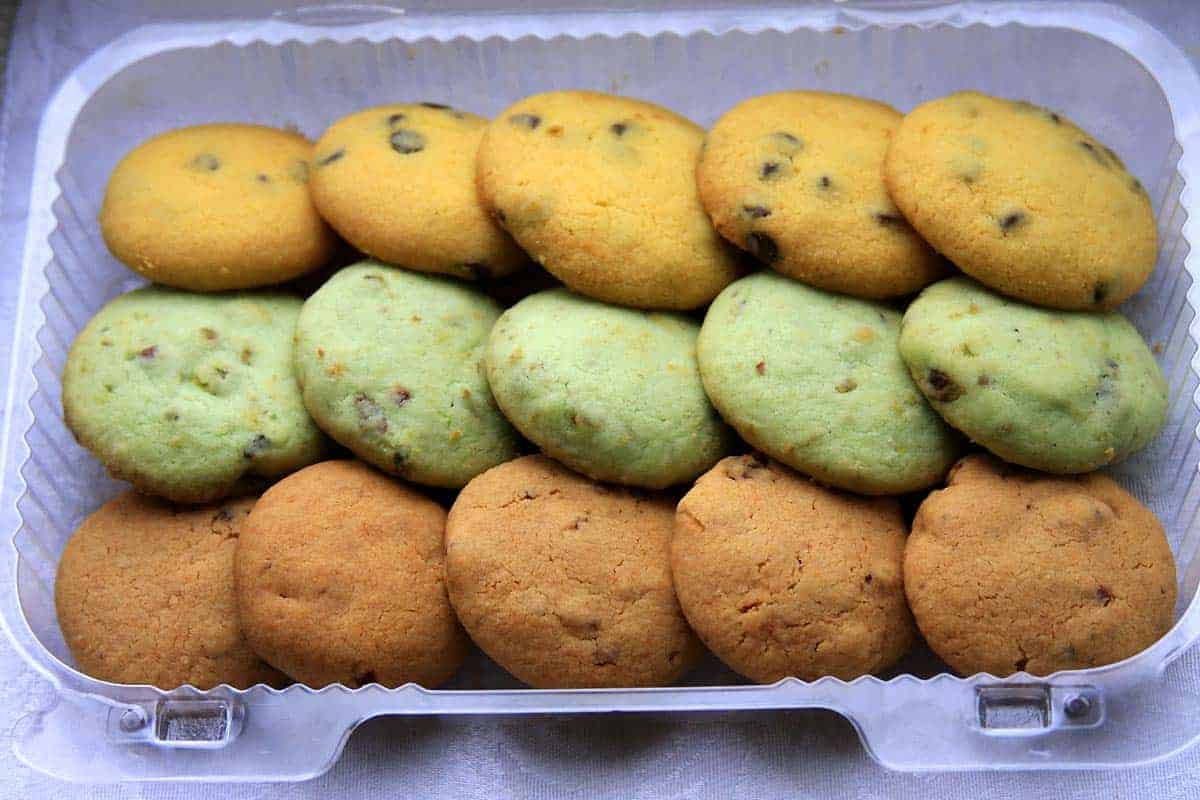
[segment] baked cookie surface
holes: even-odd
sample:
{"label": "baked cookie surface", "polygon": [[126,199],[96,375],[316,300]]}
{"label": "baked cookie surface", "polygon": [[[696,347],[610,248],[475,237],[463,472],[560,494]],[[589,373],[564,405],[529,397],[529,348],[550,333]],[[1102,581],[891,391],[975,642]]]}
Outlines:
{"label": "baked cookie surface", "polygon": [[902,562],[906,530],[898,502],[891,498],[865,498],[825,489],[775,463],[749,455],[725,458],[701,478],[679,504],[671,550],[672,575],[680,604],[691,626],[710,649],[732,669],[759,683],[769,683],[792,675],[810,681],[829,674],[847,680],[888,668],[913,644],[914,626],[903,597]]}
{"label": "baked cookie surface", "polygon": [[827,484],[866,494],[899,494],[939,483],[959,452],[959,440],[926,403],[896,351],[900,314],[882,303],[825,292],[770,272],[761,272],[733,283],[710,306],[698,339],[698,362],[705,389],[722,416],[753,446],[776,459]]}
{"label": "baked cookie surface", "polygon": [[645,308],[690,309],[707,304],[737,273],[737,257],[711,225],[700,204],[693,174],[703,139],[703,129],[670,111],[643,101],[592,92],[561,91],[531,96],[506,109],[489,125],[477,154],[477,183],[483,204],[533,258],[574,291],[611,303]]}
{"label": "baked cookie surface", "polygon": [[883,161],[891,136],[903,115],[883,103],[847,95],[792,90],[745,100],[723,115],[710,130],[696,172],[701,202],[723,236],[781,273],[824,289],[873,299],[909,294],[943,275],[947,267],[907,223],[888,195],[882,176]]}
{"label": "baked cookie surface", "polygon": [[238,612],[247,639],[258,654],[294,679],[316,688],[335,682],[353,688],[371,683],[394,687],[410,682],[433,688],[450,679],[460,666],[470,645],[448,602],[445,588],[443,538],[446,513],[436,502],[357,461],[327,461],[308,467],[279,482],[264,494],[243,526],[234,564]]}
{"label": "baked cookie surface", "polygon": [[1059,670],[1095,667],[1124,659],[1149,646],[1171,627],[1176,594],[1174,559],[1161,524],[1149,510],[1105,475],[1051,476],[1012,467],[983,454],[965,457],[952,471],[945,489],[931,493],[918,510],[905,552],[904,584],[917,624],[932,650],[963,676],[985,671],[999,677],[1020,671],[1043,676]]}
{"label": "baked cookie surface", "polygon": [[100,214],[101,232],[111,252],[128,267],[154,282],[200,292],[250,288],[282,283],[324,265],[333,256],[338,240],[315,210],[308,187],[313,144],[299,134],[263,126],[239,124],[214,124],[174,129],[143,142],[123,158],[110,176]]}
{"label": "baked cookie surface", "polygon": [[650,488],[661,488],[692,479],[725,454],[732,437],[705,396],[696,365],[695,348],[698,325],[681,314],[614,307],[559,289],[533,294],[505,312],[491,332],[486,359],[487,377],[500,407],[516,427],[550,456],[594,479]]}
{"label": "baked cookie surface", "polygon": [[149,684],[166,690],[188,684],[204,690],[224,683],[243,689],[261,682],[280,687],[288,681],[255,654],[245,640],[237,620],[234,592],[233,565],[235,546],[255,499],[246,497],[215,506],[184,508],[128,490],[90,515],[69,540],[59,562],[55,587],[56,614],[65,640],[80,670],[98,679],[123,684]]}
{"label": "baked cookie surface", "polygon": [[484,118],[441,105],[413,103],[373,107],[349,115],[333,123],[315,144],[314,168],[310,182],[313,200],[322,215],[344,238],[368,256],[411,269],[473,279],[506,276],[528,263],[528,258],[480,206],[475,187],[475,154],[488,122]]}
{"label": "baked cookie surface", "polygon": [[497,303],[459,280],[412,272],[369,261],[343,268],[306,301],[297,324],[295,362],[306,408],[322,429],[365,461],[414,482],[448,488],[460,488],[473,476],[516,455],[519,437],[498,410],[484,375],[483,360],[488,334],[501,311]]}
{"label": "baked cookie surface", "polygon": [[65,422],[79,442],[98,458],[114,477],[130,481],[140,490],[182,503],[208,502],[243,490],[243,479],[278,477],[319,459],[327,442],[304,409],[292,364],[293,334],[302,302],[293,296],[267,292],[197,294],[152,285],[114,298],[90,320],[70,347],[61,384]]}
{"label": "baked cookie surface", "polygon": [[1136,329],[1118,312],[1096,313],[1061,311],[1027,305],[992,292],[970,278],[957,277],[929,286],[908,308],[902,321],[899,350],[918,386],[933,406],[950,424],[1005,460],[1054,473],[1080,473],[1119,461],[1151,442],[1164,423],[1168,405],[1167,384],[1156,360]]}
{"label": "baked cookie surface", "polygon": [[884,174],[892,198],[916,230],[963,271],[1004,294],[1044,306],[1080,310],[1111,310],[1138,290],[1152,272],[1157,256],[1157,233],[1149,195],[1114,152],[1058,113],[1021,101],[1013,101],[971,92],[962,92],[925,103],[909,113],[899,125],[887,154]]}
{"label": "baked cookie surface", "polygon": [[669,553],[674,504],[668,499],[595,484],[543,456],[527,456],[486,471],[463,489],[449,514],[446,535],[446,570],[450,599],[470,636],[488,655],[517,678],[536,688],[630,687],[667,685],[681,676],[698,658],[702,649],[681,615],[671,584]]}

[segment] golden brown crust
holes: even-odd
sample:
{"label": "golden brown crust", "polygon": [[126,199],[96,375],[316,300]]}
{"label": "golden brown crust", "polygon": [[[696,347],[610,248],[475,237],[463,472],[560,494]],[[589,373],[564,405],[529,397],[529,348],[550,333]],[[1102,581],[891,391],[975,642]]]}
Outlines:
{"label": "golden brown crust", "polygon": [[1052,476],[1008,465],[985,455],[971,455],[956,464],[945,489],[932,493],[919,508],[905,554],[905,584],[912,611],[929,645],[955,670],[966,675],[984,671],[1001,677],[1021,670],[1040,676],[1064,669],[1093,667],[1121,660],[1149,646],[1171,627],[1176,594],[1175,565],[1162,526],[1150,510],[1104,475]]}
{"label": "golden brown crust", "polygon": [[445,511],[433,501],[357,461],[328,461],[308,467],[279,482],[264,494],[245,525],[234,562],[239,611],[248,640],[258,653],[295,679],[315,687],[337,682],[352,687],[376,682],[386,686],[398,686],[411,681],[430,688],[442,684],[458,670],[469,644],[445,596],[443,544]]}
{"label": "golden brown crust", "polygon": [[56,583],[56,604],[60,628],[80,670],[101,680],[131,684],[150,684],[167,690],[187,683],[205,689],[224,683],[243,688],[262,682],[280,687],[288,681],[251,651],[238,626],[235,608],[232,565],[237,539],[255,499],[245,498],[207,507],[186,508],[128,491],[101,507],[84,521],[66,546],[59,564]]}
{"label": "golden brown crust", "polygon": [[673,581],[686,617],[706,645],[731,668],[759,683],[769,683],[791,675],[810,681],[826,675],[849,679],[884,670],[909,650],[915,629],[904,601],[901,566],[906,529],[895,498],[864,498],[824,488],[777,464],[751,456],[727,457],[700,478],[678,506],[672,550]]}
{"label": "golden brown crust", "polygon": [[447,575],[451,600],[475,642],[504,668],[523,681],[538,688],[652,686],[672,683],[697,660],[701,647],[683,620],[671,586],[668,551],[673,519],[670,500],[591,482],[543,456],[527,456],[490,469],[467,484],[451,510],[447,526]]}

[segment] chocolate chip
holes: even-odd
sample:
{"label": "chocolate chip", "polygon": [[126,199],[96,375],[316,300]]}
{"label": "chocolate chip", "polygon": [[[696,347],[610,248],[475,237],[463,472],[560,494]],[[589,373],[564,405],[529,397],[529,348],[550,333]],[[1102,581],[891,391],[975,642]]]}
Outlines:
{"label": "chocolate chip", "polygon": [[759,205],[743,205],[742,210],[744,215],[750,218],[755,219],[763,218],[771,215],[772,212],[766,207]]}
{"label": "chocolate chip", "polygon": [[271,182],[270,177],[266,174],[260,173],[256,175],[256,180],[260,183],[266,184]]}
{"label": "chocolate chip", "polygon": [[344,157],[345,153],[345,148],[340,148],[317,160],[317,167],[324,167],[337,161]]}
{"label": "chocolate chip", "polygon": [[782,175],[782,163],[775,161],[766,161],[760,166],[759,173],[760,179],[765,180],[772,180],[776,179]]}
{"label": "chocolate chip", "polygon": [[1006,233],[1011,231],[1024,224],[1027,218],[1025,213],[1021,211],[1014,211],[1006,214],[1001,217],[998,222],[1001,231]]}
{"label": "chocolate chip", "polygon": [[251,441],[243,450],[242,454],[244,458],[250,459],[254,458],[267,450],[271,448],[271,442],[268,437],[260,433],[255,435]]}
{"label": "chocolate chip", "polygon": [[927,394],[934,400],[941,402],[952,402],[962,396],[964,390],[948,374],[940,370],[931,368],[928,372],[926,379],[928,390]]}
{"label": "chocolate chip", "polygon": [[793,152],[803,148],[803,143],[800,138],[788,132],[783,131],[779,131],[772,134],[777,143],[785,149]]}
{"label": "chocolate chip", "polygon": [[192,167],[200,170],[209,171],[215,171],[219,169],[221,165],[220,160],[215,156],[209,153],[201,153],[194,157],[191,163]]}
{"label": "chocolate chip", "polygon": [[904,219],[899,213],[885,212],[876,212],[874,215],[875,220],[881,225],[887,226],[896,225],[900,225],[904,223]]}
{"label": "chocolate chip", "polygon": [[1085,140],[1079,140],[1078,145],[1086,151],[1097,163],[1106,168],[1110,168],[1110,165],[1099,150],[1089,142]]}
{"label": "chocolate chip", "polygon": [[1093,303],[1097,305],[1102,304],[1108,296],[1108,288],[1106,283],[1102,282],[1099,282],[1095,284],[1093,291]]}
{"label": "chocolate chip", "polygon": [[353,403],[358,417],[360,427],[365,431],[373,431],[380,434],[385,433],[388,429],[388,421],[380,406],[364,394],[360,393],[355,396]]}
{"label": "chocolate chip", "polygon": [[391,397],[397,406],[404,406],[411,399],[412,395],[408,389],[398,385],[391,388]]}
{"label": "chocolate chip", "polygon": [[139,357],[146,360],[154,359],[157,355],[158,349],[156,345],[152,345],[142,349],[139,353]]}
{"label": "chocolate chip", "polygon": [[425,146],[425,139],[423,135],[416,131],[409,129],[398,129],[390,135],[389,140],[393,149],[400,154],[410,154],[422,151]]}
{"label": "chocolate chip", "polygon": [[445,110],[451,110],[451,106],[444,104],[425,101],[427,102],[420,102],[419,105],[428,108],[432,109]]}
{"label": "chocolate chip", "polygon": [[540,125],[542,120],[540,116],[527,113],[523,113],[510,116],[509,120],[511,124],[521,127],[525,127],[531,130],[535,129]]}
{"label": "chocolate chip", "polygon": [[745,242],[745,248],[754,256],[765,263],[773,263],[779,258],[779,250],[777,244],[771,237],[764,233],[754,232],[747,235]]}
{"label": "chocolate chip", "polygon": [[823,189],[829,189],[832,185],[832,181],[830,177],[826,175],[822,175],[818,181],[818,186]]}
{"label": "chocolate chip", "polygon": [[864,576],[864,582],[867,583],[871,583],[873,580],[873,575],[869,573]]}
{"label": "chocolate chip", "polygon": [[760,375],[764,375],[766,371],[765,361],[759,361],[755,366],[756,373]]}
{"label": "chocolate chip", "polygon": [[626,133],[629,127],[629,123],[623,122],[612,123],[609,129],[615,136],[621,137]]}
{"label": "chocolate chip", "polygon": [[1112,594],[1107,588],[1102,585],[1097,587],[1096,596],[1097,601],[1104,606],[1108,606],[1112,599]]}
{"label": "chocolate chip", "polygon": [[399,123],[405,119],[405,114],[398,112],[390,114],[387,118],[387,123],[389,126],[394,127]]}

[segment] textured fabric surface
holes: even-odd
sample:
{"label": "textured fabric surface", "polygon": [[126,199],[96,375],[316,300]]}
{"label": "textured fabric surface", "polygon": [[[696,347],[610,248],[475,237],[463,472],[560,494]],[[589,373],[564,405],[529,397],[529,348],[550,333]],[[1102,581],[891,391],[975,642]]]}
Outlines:
{"label": "textured fabric surface", "polygon": [[[325,776],[301,785],[243,785],[220,788],[182,785],[64,786],[18,763],[8,735],[17,719],[50,703],[53,693],[0,636],[0,800],[31,797],[180,799],[220,796],[229,800],[272,798],[414,797],[425,798],[661,798],[750,797],[760,800],[801,797],[845,797],[869,800],[888,797],[1021,799],[1033,796],[1178,799],[1200,796],[1200,747],[1147,768],[1117,772],[907,775],[888,772],[870,761],[849,724],[830,713],[810,712],[485,719],[385,718],[364,724],[350,740],[340,761]],[[19,13],[10,52],[0,133],[0,341],[8,343],[36,126],[49,91],[85,55],[127,29],[155,20],[216,15],[236,7],[242,16],[261,15],[279,3],[256,0],[125,2],[118,0],[28,0]],[[1195,59],[1200,53],[1200,5],[1187,0],[1133,3],[1140,14],[1175,37]],[[1200,649],[1194,649],[1170,670],[1184,692],[1200,693]],[[7,344],[0,348],[0,376],[8,376]]]}

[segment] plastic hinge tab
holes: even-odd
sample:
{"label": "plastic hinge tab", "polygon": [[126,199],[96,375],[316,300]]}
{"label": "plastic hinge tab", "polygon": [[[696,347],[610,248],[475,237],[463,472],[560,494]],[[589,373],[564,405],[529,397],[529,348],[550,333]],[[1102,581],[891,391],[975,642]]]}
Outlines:
{"label": "plastic hinge tab", "polygon": [[241,703],[227,699],[166,699],[149,708],[139,705],[122,706],[111,709],[107,725],[110,740],[127,743],[147,743],[166,747],[212,749],[224,747],[236,738],[241,729],[243,711]]}
{"label": "plastic hinge tab", "polygon": [[1072,686],[1058,687],[1041,684],[977,686],[975,693],[977,724],[984,733],[1000,735],[1036,735],[1054,730],[1094,728],[1103,722],[1104,714],[1103,698],[1097,689],[1091,686]]}

